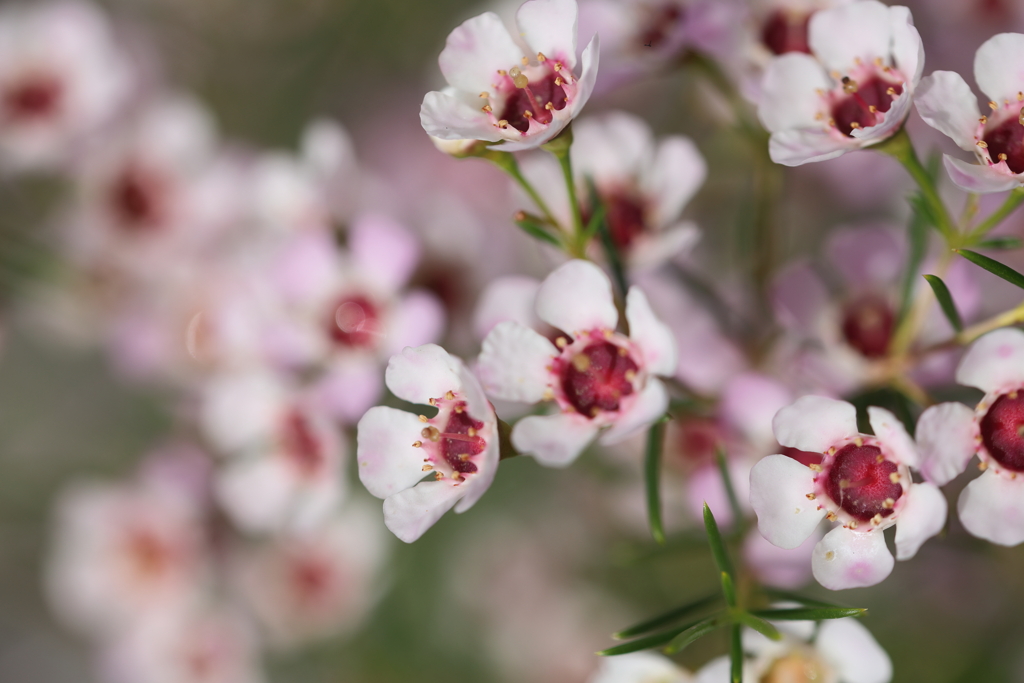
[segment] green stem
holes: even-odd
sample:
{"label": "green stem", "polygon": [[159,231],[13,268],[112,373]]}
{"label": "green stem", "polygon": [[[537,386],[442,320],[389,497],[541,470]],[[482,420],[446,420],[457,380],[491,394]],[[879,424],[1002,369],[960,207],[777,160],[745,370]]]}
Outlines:
{"label": "green stem", "polygon": [[887,140],[875,146],[875,150],[891,155],[902,164],[920,188],[922,195],[930,209],[937,227],[951,246],[957,246],[958,234],[957,228],[947,208],[941,199],[933,179],[918,157],[906,130],[902,128]]}
{"label": "green stem", "polygon": [[730,648],[731,670],[731,683],[742,683],[743,677],[743,654],[741,624],[735,623],[730,626]]}
{"label": "green stem", "polygon": [[966,240],[968,244],[974,244],[989,232],[996,227],[1020,206],[1024,201],[1024,188],[1018,188],[1011,191],[1004,203],[969,233]]}
{"label": "green stem", "polygon": [[547,205],[529,181],[524,177],[514,156],[510,153],[493,151],[490,150],[482,156],[490,161],[507,173],[525,192],[552,225],[559,227],[559,223],[555,218]]}
{"label": "green stem", "polygon": [[573,242],[569,252],[575,257],[584,258],[585,236],[581,210],[574,180],[570,157],[567,149],[563,152],[556,152],[555,155],[562,170],[570,202],[573,224]]}

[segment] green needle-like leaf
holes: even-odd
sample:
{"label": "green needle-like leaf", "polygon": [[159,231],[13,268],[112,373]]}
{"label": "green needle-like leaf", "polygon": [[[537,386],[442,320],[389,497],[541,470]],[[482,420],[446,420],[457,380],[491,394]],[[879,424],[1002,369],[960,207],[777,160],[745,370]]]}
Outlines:
{"label": "green needle-like leaf", "polygon": [[1001,263],[981,254],[966,249],[962,249],[957,251],[965,258],[984,269],[1020,288],[1024,288],[1024,275],[1006,265]]}
{"label": "green needle-like leaf", "polygon": [[812,598],[809,598],[793,592],[769,587],[763,587],[763,592],[770,597],[779,600],[796,602],[807,606],[829,608],[845,609],[845,606],[827,602]]}
{"label": "green needle-like leaf", "polygon": [[662,522],[660,492],[660,479],[662,454],[665,431],[665,420],[663,419],[654,423],[649,430],[647,439],[645,463],[645,477],[648,517],[652,535],[657,543],[661,545],[665,545],[665,536]]}
{"label": "green needle-like leaf", "polygon": [[746,611],[739,611],[736,617],[742,624],[758,632],[772,640],[778,641],[782,639],[782,635],[776,627],[769,622]]}
{"label": "green needle-like leaf", "polygon": [[586,238],[588,242],[597,234],[605,218],[606,212],[606,206],[602,203],[597,203],[594,213],[590,219],[585,229]]}
{"label": "green needle-like leaf", "polygon": [[622,630],[612,635],[616,639],[622,639],[631,638],[657,629],[675,622],[686,616],[720,600],[720,595],[714,594],[686,604],[667,612]]}
{"label": "green needle-like leaf", "polygon": [[682,633],[702,622],[695,622],[644,637],[597,652],[596,654],[600,656],[615,656],[653,648],[661,647],[667,644]]}
{"label": "green needle-like leaf", "polygon": [[723,593],[727,604],[732,607],[737,606],[737,595],[735,585],[729,573],[722,571],[720,577]]}
{"label": "green needle-like leaf", "polygon": [[704,523],[708,539],[715,562],[720,572],[731,575],[733,572],[731,563],[720,532],[712,512],[705,502],[703,510]]}
{"label": "green needle-like leaf", "polygon": [[1020,248],[1024,243],[1019,237],[1003,236],[1001,237],[994,237],[980,242],[975,245],[978,249],[997,250],[1014,250]]}
{"label": "green needle-like leaf", "polygon": [[731,683],[742,683],[743,675],[743,656],[741,626],[738,624],[732,624],[730,628],[730,649],[731,671]]}
{"label": "green needle-like leaf", "polygon": [[823,608],[789,608],[758,610],[750,612],[755,616],[774,621],[816,621],[849,617],[858,617],[866,614],[867,608],[862,608],[821,607]]}
{"label": "green needle-like leaf", "polygon": [[549,243],[561,248],[561,244],[558,238],[552,234],[537,220],[522,211],[515,215],[514,220],[517,226],[529,235],[535,238]]}
{"label": "green needle-like leaf", "polygon": [[938,276],[926,274],[922,276],[924,277],[932,289],[943,312],[956,332],[962,331],[963,327],[963,323],[960,315],[956,307],[948,288],[945,284]]}
{"label": "green needle-like leaf", "polygon": [[738,499],[729,469],[728,464],[724,451],[719,447],[716,451],[716,460],[733,516],[734,529],[740,529],[744,515]]}
{"label": "green needle-like leaf", "polygon": [[671,654],[676,653],[682,650],[697,640],[709,634],[721,626],[729,621],[722,618],[722,615],[717,615],[703,620],[686,629],[672,639],[664,649],[664,653]]}

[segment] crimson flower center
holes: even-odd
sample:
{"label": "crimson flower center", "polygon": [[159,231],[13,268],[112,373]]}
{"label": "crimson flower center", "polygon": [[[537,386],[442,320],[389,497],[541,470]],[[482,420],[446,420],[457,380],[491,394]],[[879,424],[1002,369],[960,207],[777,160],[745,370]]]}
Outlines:
{"label": "crimson flower center", "polygon": [[284,451],[292,463],[305,475],[311,476],[317,473],[323,466],[325,461],[323,445],[314,433],[307,418],[297,411],[292,411],[285,420],[282,438]]}
{"label": "crimson flower center", "polygon": [[1015,392],[998,397],[980,421],[980,431],[985,448],[993,459],[1007,469],[1016,472],[1024,472],[1024,395]]}
{"label": "crimson flower center", "polygon": [[898,480],[897,464],[885,458],[880,448],[868,445],[847,444],[836,453],[826,475],[825,490],[829,497],[844,511],[855,519],[866,522],[879,515],[883,518],[892,515],[894,503],[901,497],[903,490]]}
{"label": "crimson flower center", "polygon": [[633,382],[639,367],[626,349],[606,341],[600,341],[591,344],[567,360],[562,360],[561,385],[567,401],[580,413],[593,418],[601,411],[615,411],[619,409],[621,398],[634,392]]}
{"label": "crimson flower center", "polygon": [[134,571],[141,577],[145,579],[156,579],[166,574],[172,566],[174,553],[158,535],[149,530],[137,529],[130,533],[126,541],[128,558]]}
{"label": "crimson flower center", "polygon": [[681,420],[677,423],[679,427],[679,436],[677,442],[680,453],[685,460],[695,462],[703,462],[712,459],[722,441],[719,427],[714,420],[699,417]]}
{"label": "crimson flower center", "polygon": [[857,83],[848,78],[844,78],[843,83],[844,96],[833,103],[831,115],[837,129],[845,135],[851,136],[854,129],[874,126],[881,121],[881,116],[891,108],[893,100],[903,92],[902,84],[887,81],[876,74],[861,83]]}
{"label": "crimson flower center", "polygon": [[165,212],[162,183],[156,175],[133,167],[127,169],[116,178],[110,190],[109,201],[114,214],[122,226],[130,232],[143,232],[158,226],[162,221]]}
{"label": "crimson flower center", "polygon": [[650,12],[649,20],[640,35],[640,41],[643,47],[658,48],[667,40],[676,25],[683,19],[684,13],[683,8],[674,3],[669,3],[654,9]]}
{"label": "crimson flower center", "polygon": [[878,295],[868,294],[850,301],[844,308],[841,323],[843,336],[847,343],[867,358],[877,358],[884,357],[888,349],[895,327],[895,314],[887,301]]}
{"label": "crimson flower center", "polygon": [[48,76],[36,75],[24,79],[8,87],[3,95],[3,106],[7,120],[24,122],[41,119],[55,114],[60,104],[62,92],[61,84],[58,79]]}
{"label": "crimson flower center", "polygon": [[[523,88],[517,85],[508,95],[499,119],[506,121],[508,125],[524,133],[528,131],[531,118],[543,124],[550,123],[553,119],[553,110],[562,110],[566,105],[567,96],[561,85],[561,79],[554,71],[548,71],[541,79],[527,82]],[[527,81],[526,75],[518,75],[516,80]]]}
{"label": "crimson flower center", "polygon": [[990,158],[997,163],[1001,160],[1005,161],[1010,170],[1014,173],[1024,172],[1024,125],[1020,124],[1019,117],[1014,116],[995,126],[984,134],[984,140],[988,147]]}
{"label": "crimson flower center", "polygon": [[808,30],[811,14],[799,13],[780,9],[771,13],[763,25],[761,38],[764,45],[775,55],[780,55],[793,52],[810,53]]}
{"label": "crimson flower center", "polygon": [[643,205],[635,198],[625,193],[613,193],[603,199],[607,212],[606,216],[612,241],[619,250],[627,250],[637,238],[646,231],[646,225]]}
{"label": "crimson flower center", "polygon": [[380,309],[367,297],[359,294],[341,298],[332,310],[328,325],[328,336],[338,345],[344,347],[367,348],[375,346],[381,333]]}
{"label": "crimson flower center", "polygon": [[329,592],[333,582],[334,574],[330,565],[318,558],[304,557],[295,559],[290,568],[290,576],[296,595],[300,602],[312,604],[318,604],[323,597]]}
{"label": "crimson flower center", "polygon": [[471,458],[482,453],[486,447],[486,442],[478,433],[484,426],[483,422],[473,419],[466,411],[466,402],[459,402],[454,406],[442,433],[431,427],[424,430],[424,436],[438,442],[441,455],[453,470],[461,474],[475,473],[478,468]]}

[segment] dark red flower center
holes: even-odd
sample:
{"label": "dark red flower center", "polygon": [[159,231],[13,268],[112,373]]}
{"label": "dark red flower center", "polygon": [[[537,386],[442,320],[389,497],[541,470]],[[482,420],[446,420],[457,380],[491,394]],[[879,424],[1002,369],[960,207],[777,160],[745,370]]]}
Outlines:
{"label": "dark red flower center", "polygon": [[649,19],[640,35],[641,47],[656,48],[660,47],[675,30],[676,26],[683,18],[684,12],[682,7],[674,3],[668,3],[660,7],[652,8]]}
{"label": "dark red flower center", "polygon": [[3,108],[8,120],[20,122],[35,120],[51,116],[56,112],[60,104],[62,88],[58,79],[52,77],[40,75],[35,75],[15,83],[7,88],[3,95]]}
{"label": "dark red flower center", "polygon": [[320,558],[303,556],[294,558],[291,564],[289,573],[294,592],[300,602],[314,605],[318,604],[329,591],[333,583],[334,573],[331,566]]}
{"label": "dark red flower center", "polygon": [[1024,127],[1017,116],[1008,119],[991,130],[986,132],[983,139],[988,146],[988,151],[993,162],[1006,161],[1008,167],[1014,173],[1024,172]]}
{"label": "dark red flower center", "polygon": [[606,215],[612,241],[619,250],[627,250],[637,238],[645,232],[646,225],[644,208],[640,201],[625,193],[613,193],[603,199],[607,214]]}
{"label": "dark red flower center", "polygon": [[[562,110],[566,105],[566,94],[562,86],[556,83],[556,79],[561,79],[553,70],[538,80],[529,82],[525,87],[517,87],[509,93],[499,119],[506,121],[508,125],[522,132],[527,132],[531,117],[541,123],[546,124],[551,122],[553,118],[552,110]],[[525,80],[525,76],[519,77]]]}
{"label": "dark red flower center", "polygon": [[443,432],[436,435],[440,445],[441,454],[452,468],[458,473],[465,474],[476,472],[478,468],[470,459],[483,452],[486,446],[486,441],[477,433],[484,427],[483,423],[472,418],[466,411],[466,405],[464,401],[456,404],[449,416],[448,421]]}
{"label": "dark red flower center", "polygon": [[898,469],[897,464],[886,459],[877,446],[848,444],[835,454],[826,476],[825,490],[829,497],[844,511],[855,519],[866,522],[878,515],[884,518],[892,514],[894,505],[904,492],[896,474]]}
{"label": "dark red flower center", "polygon": [[780,447],[778,452],[797,461],[806,466],[815,465],[820,465],[823,460],[823,453],[805,451],[790,447]]}
{"label": "dark red flower center", "polygon": [[881,296],[869,294],[850,301],[843,310],[842,323],[842,334],[847,343],[867,358],[883,358],[887,352],[895,327],[895,314],[888,302]]}
{"label": "dark red flower center", "polygon": [[702,462],[712,459],[715,455],[722,442],[722,436],[717,423],[712,419],[696,417],[695,418],[681,419],[677,422],[679,430],[677,443],[680,453],[685,460],[695,462]]}
{"label": "dark red flower center", "polygon": [[298,411],[292,411],[286,418],[282,434],[283,448],[290,461],[305,475],[310,476],[317,474],[325,464],[325,456],[322,443],[313,430],[307,418]]}
{"label": "dark red flower center", "polygon": [[380,312],[377,306],[367,297],[360,294],[342,297],[332,310],[328,325],[328,335],[338,346],[364,348],[376,346],[381,333]]}
{"label": "dark red flower center", "polygon": [[174,561],[174,552],[167,542],[150,529],[139,528],[130,532],[126,540],[126,548],[131,565],[137,574],[144,579],[158,579],[168,573]]}
{"label": "dark red flower center", "polygon": [[902,84],[886,81],[877,75],[857,84],[849,79],[844,79],[844,91],[847,95],[834,103],[832,109],[832,118],[838,131],[850,137],[854,129],[872,127],[878,123],[878,114],[883,114],[891,108],[894,97],[899,96],[903,90]]}
{"label": "dark red flower center", "polygon": [[808,31],[809,22],[811,17],[810,13],[798,13],[779,9],[769,15],[762,28],[762,42],[773,54],[778,55],[794,52],[800,52],[810,54]]}
{"label": "dark red flower center", "polygon": [[1015,392],[998,397],[980,421],[980,431],[985,448],[994,460],[1007,469],[1016,472],[1024,472],[1024,395]]}
{"label": "dark red flower center", "polygon": [[121,226],[130,232],[137,233],[148,231],[160,225],[164,218],[165,208],[163,183],[157,175],[136,167],[129,167],[117,177],[111,187],[109,201],[113,212]]}
{"label": "dark red flower center", "polygon": [[567,400],[579,413],[592,418],[602,411],[615,411],[619,409],[621,398],[634,392],[633,382],[639,367],[626,349],[606,341],[599,341],[589,345],[570,359],[561,361],[561,385]]}

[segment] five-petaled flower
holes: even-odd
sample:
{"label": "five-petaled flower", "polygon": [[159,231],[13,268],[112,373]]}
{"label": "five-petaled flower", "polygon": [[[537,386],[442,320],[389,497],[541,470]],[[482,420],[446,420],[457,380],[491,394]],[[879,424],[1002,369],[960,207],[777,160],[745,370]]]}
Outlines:
{"label": "five-petaled flower", "polygon": [[574,259],[552,272],[538,290],[535,304],[538,317],[561,332],[554,343],[532,329],[511,321],[500,323],[486,336],[477,369],[487,393],[498,399],[528,403],[553,400],[560,409],[558,413],[525,417],[514,425],[511,438],[516,449],[552,466],[566,466],[603,430],[602,443],[615,443],[647,427],[664,414],[669,402],[665,387],[654,375],[671,375],[677,366],[677,351],[672,332],[655,316],[643,291],[633,286],[626,296],[626,314],[630,336],[615,331],[619,320],[608,277],[593,263]]}
{"label": "five-petaled flower", "polygon": [[874,585],[887,578],[895,562],[887,547],[881,531],[895,524],[897,557],[902,560],[912,558],[924,541],[938,533],[945,523],[947,504],[941,492],[931,483],[912,483],[910,468],[918,465],[919,457],[915,444],[897,418],[883,408],[869,407],[868,412],[874,436],[858,433],[855,407],[847,402],[817,396],[805,396],[778,412],[772,424],[780,445],[812,453],[822,453],[822,463],[806,466],[786,455],[771,455],[757,463],[751,472],[751,504],[758,517],[758,528],[767,540],[782,548],[796,548],[812,534],[822,518],[841,523],[816,544],[812,559],[812,572],[821,585],[834,590]]}

